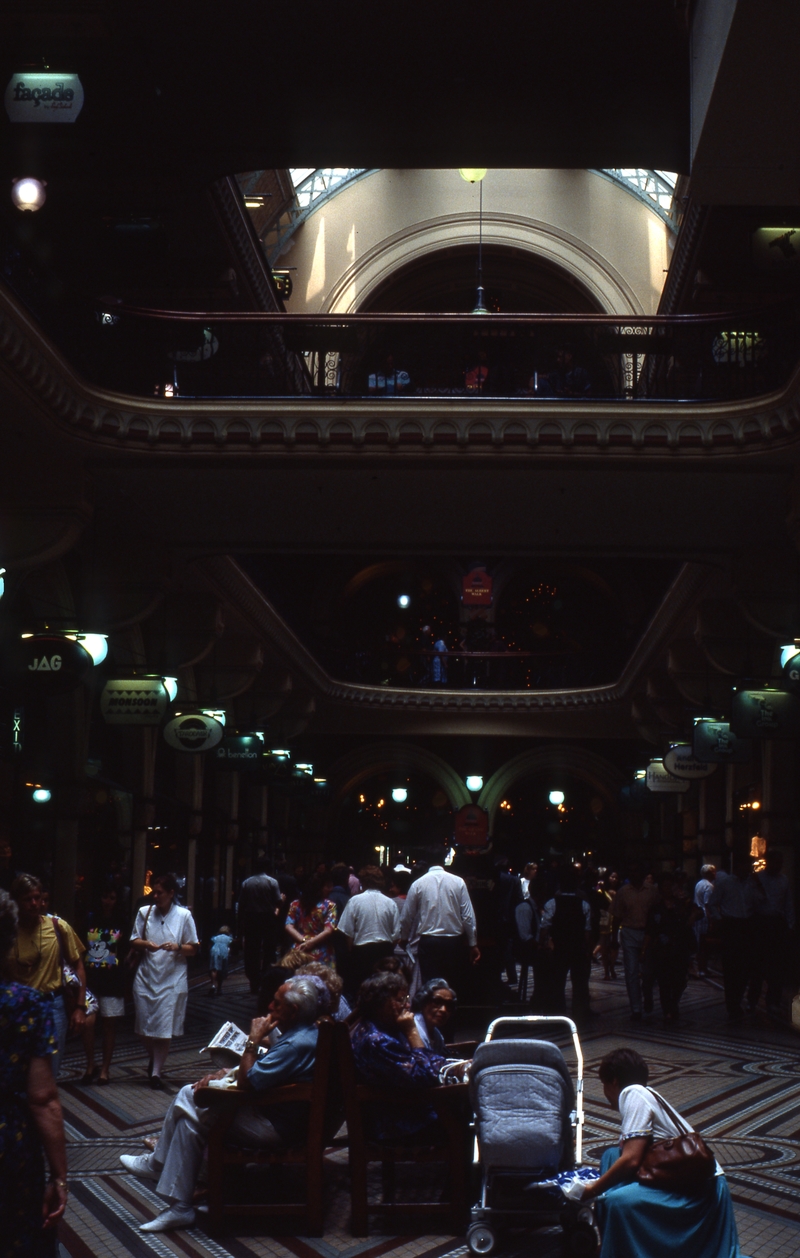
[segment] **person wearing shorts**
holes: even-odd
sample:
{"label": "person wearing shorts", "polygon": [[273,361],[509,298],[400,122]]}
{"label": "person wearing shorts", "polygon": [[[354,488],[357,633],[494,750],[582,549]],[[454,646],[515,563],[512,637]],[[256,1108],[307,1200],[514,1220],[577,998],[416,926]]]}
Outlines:
{"label": "person wearing shorts", "polygon": [[99,1069],[94,1066],[94,1037],[92,1033],[91,1053],[87,1044],[87,1081],[105,1085],[110,1082],[110,1066],[113,1055],[118,1024],[125,1013],[123,955],[127,942],[127,929],[116,888],[111,884],[102,892],[97,909],[89,915],[87,934],[87,952],[85,958],[88,985],[96,997],[102,1026],[102,1063]]}

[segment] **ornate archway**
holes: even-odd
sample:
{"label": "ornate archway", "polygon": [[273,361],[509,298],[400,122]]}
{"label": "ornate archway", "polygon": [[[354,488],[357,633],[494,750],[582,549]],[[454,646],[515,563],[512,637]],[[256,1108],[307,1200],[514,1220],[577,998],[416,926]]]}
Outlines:
{"label": "ornate archway", "polygon": [[445,793],[455,810],[470,802],[470,795],[463,780],[447,762],[434,753],[413,744],[396,741],[380,741],[357,749],[348,753],[335,762],[328,771],[328,782],[331,789],[332,808],[336,808],[343,797],[363,781],[377,773],[396,769],[415,770],[425,774],[435,781]]}
{"label": "ornate archway", "polygon": [[514,757],[494,773],[482,789],[478,803],[488,812],[491,828],[498,806],[511,785],[519,779],[533,774],[554,771],[569,774],[589,784],[609,803],[614,803],[620,790],[626,781],[624,774],[614,765],[603,757],[586,749],[566,744],[547,744],[534,747]]}

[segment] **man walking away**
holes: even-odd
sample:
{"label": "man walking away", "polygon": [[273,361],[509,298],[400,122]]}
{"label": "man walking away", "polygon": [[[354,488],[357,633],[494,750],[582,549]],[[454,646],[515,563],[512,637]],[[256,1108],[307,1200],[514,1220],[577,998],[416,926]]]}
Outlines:
{"label": "man walking away", "polygon": [[794,904],[788,880],[782,872],[783,858],[781,851],[770,850],[767,855],[765,869],[756,875],[753,883],[754,927],[753,951],[754,955],[754,969],[748,992],[748,1006],[751,1011],[756,1010],[764,980],[767,984],[767,1012],[774,1016],[780,1014],[786,960],[790,935],[795,925]]}
{"label": "man walking away", "polygon": [[267,873],[268,863],[263,857],[256,861],[256,872],[242,884],[239,897],[239,936],[243,939],[245,972],[253,995],[259,991],[261,979],[267,968],[273,964],[277,937],[277,917],[281,902],[281,894],[278,882]]}
{"label": "man walking away", "polygon": [[395,943],[400,935],[400,913],[395,901],[385,894],[385,878],[382,870],[376,866],[368,866],[359,871],[358,877],[363,891],[349,900],[338,923],[337,933],[348,939],[349,954],[345,970],[348,980],[346,986],[348,1000],[357,997],[361,983],[372,974],[375,964],[393,953]]}
{"label": "man walking away", "polygon": [[589,987],[592,942],[590,905],[583,897],[579,888],[577,871],[570,867],[561,872],[559,893],[546,903],[542,914],[540,935],[543,945],[551,951],[550,964],[551,983],[549,997],[553,1012],[562,1013],[566,1011],[565,991],[567,975],[572,974],[572,1018],[579,1024],[590,1016]]}
{"label": "man walking away", "polygon": [[651,1016],[653,1007],[653,975],[650,959],[643,957],[646,924],[649,911],[658,896],[656,888],[644,885],[644,871],[635,863],[629,869],[629,881],[616,893],[613,910],[614,918],[619,924],[626,984],[631,1011],[632,1020],[641,1021],[644,1015]]}
{"label": "man walking away", "polygon": [[721,943],[724,993],[726,1008],[730,1020],[738,1020],[743,1016],[742,1001],[749,980],[752,976],[752,945],[753,887],[749,885],[752,876],[748,858],[738,854],[733,861],[733,874],[725,875],[722,870],[717,872],[714,889],[709,902],[710,916],[718,923]]}
{"label": "man walking away", "polygon": [[459,980],[464,978],[467,950],[472,964],[476,965],[481,958],[477,944],[476,919],[465,881],[446,871],[440,862],[440,852],[432,853],[428,872],[411,885],[401,916],[401,945],[405,946],[417,933],[420,937],[418,957],[422,984],[441,975],[457,992]]}

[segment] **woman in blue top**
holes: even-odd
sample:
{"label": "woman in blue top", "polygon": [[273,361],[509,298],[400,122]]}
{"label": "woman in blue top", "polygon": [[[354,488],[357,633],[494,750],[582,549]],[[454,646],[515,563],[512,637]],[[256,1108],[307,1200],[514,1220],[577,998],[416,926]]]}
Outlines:
{"label": "woman in blue top", "polygon": [[[362,1081],[377,1086],[389,1086],[405,1092],[436,1086],[446,1058],[425,1047],[408,1000],[408,989],[405,979],[398,974],[379,973],[366,980],[361,986],[358,1005],[359,1020],[350,1034],[357,1073]],[[426,1139],[431,1135],[437,1121],[433,1108],[408,1100],[395,1112],[375,1108],[370,1116],[371,1136],[385,1142],[412,1137]]]}
{"label": "woman in blue top", "polygon": [[[65,1138],[61,1108],[50,1059],[57,1049],[50,997],[7,978],[7,962],[16,942],[17,907],[5,891],[0,890],[0,1209],[2,1253],[6,1257],[42,1258],[57,1251],[56,1221],[63,1215],[67,1199]],[[45,1186],[44,1159],[50,1170],[50,1180]]]}
{"label": "woman in blue top", "polygon": [[647,1087],[649,1072],[645,1060],[631,1048],[614,1049],[600,1062],[599,1075],[607,1102],[621,1114],[620,1147],[607,1149],[602,1156],[600,1178],[588,1184],[579,1200],[583,1202],[604,1194],[598,1205],[598,1219],[603,1237],[600,1258],[673,1258],[677,1252],[683,1258],[739,1258],[738,1236],[728,1184],[720,1169],[692,1193],[667,1191],[638,1183],[637,1174],[653,1141],[668,1139],[682,1133],[676,1118],[684,1123],[683,1132],[691,1130],[688,1123],[666,1107],[657,1093]]}

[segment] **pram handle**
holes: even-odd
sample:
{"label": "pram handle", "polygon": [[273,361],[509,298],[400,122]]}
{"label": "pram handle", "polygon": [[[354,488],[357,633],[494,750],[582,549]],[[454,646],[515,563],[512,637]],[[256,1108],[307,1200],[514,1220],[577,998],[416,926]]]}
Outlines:
{"label": "pram handle", "polygon": [[558,1024],[567,1028],[572,1038],[577,1064],[576,1093],[576,1111],[575,1154],[577,1166],[580,1166],[582,1158],[582,1130],[584,1122],[583,1105],[583,1056],[576,1024],[573,1020],[563,1015],[521,1015],[500,1017],[490,1023],[485,1038],[486,1044],[492,1040],[496,1029],[506,1026],[537,1026]]}

